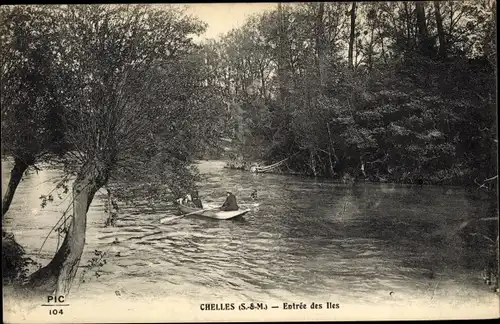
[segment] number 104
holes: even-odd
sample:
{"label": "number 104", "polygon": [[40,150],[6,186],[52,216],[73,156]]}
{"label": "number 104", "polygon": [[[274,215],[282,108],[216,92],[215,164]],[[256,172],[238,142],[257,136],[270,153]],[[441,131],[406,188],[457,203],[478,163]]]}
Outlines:
{"label": "number 104", "polygon": [[52,315],[61,315],[63,314],[63,310],[61,309],[51,309],[50,311],[49,309],[49,314]]}

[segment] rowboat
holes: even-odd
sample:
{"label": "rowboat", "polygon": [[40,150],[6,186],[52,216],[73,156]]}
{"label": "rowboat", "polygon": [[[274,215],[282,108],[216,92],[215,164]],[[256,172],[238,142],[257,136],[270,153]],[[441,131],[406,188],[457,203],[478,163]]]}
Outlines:
{"label": "rowboat", "polygon": [[217,208],[202,209],[196,208],[191,207],[179,204],[178,207],[180,211],[184,214],[195,215],[207,217],[215,219],[224,220],[233,218],[244,215],[250,211],[250,209],[239,210],[235,211],[222,211]]}

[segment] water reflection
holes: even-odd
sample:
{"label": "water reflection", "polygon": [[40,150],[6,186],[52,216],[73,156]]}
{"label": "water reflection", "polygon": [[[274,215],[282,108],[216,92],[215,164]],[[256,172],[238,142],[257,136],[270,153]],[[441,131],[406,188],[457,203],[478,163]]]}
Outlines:
{"label": "water reflection", "polygon": [[[341,292],[344,299],[373,302],[390,291],[405,291],[412,295],[427,295],[437,276],[446,276],[456,285],[469,290],[475,281],[454,280],[464,273],[473,278],[465,247],[458,236],[435,235],[447,227],[454,227],[463,215],[472,215],[483,210],[482,202],[471,200],[462,188],[418,187],[384,184],[361,184],[349,186],[333,182],[288,176],[253,174],[222,169],[221,162],[206,162],[200,165],[206,178],[200,185],[200,195],[206,205],[222,204],[226,189],[235,193],[242,207],[260,204],[244,217],[228,221],[217,221],[200,217],[179,217],[172,206],[159,204],[155,207],[122,205],[116,227],[104,227],[103,200],[97,196],[88,213],[87,245],[81,263],[86,264],[95,249],[106,251],[107,262],[99,278],[93,278],[77,288],[79,295],[103,290],[115,291],[118,286],[142,294],[192,295],[199,298],[201,290],[222,296],[230,295],[275,297],[284,294],[313,296]],[[58,200],[44,209],[40,209],[38,196],[51,190],[51,183],[46,181],[59,175],[54,169],[27,176],[19,188],[5,224],[27,250],[44,262],[48,262],[55,251],[57,239],[52,235],[38,257],[37,253],[41,243],[66,206]],[[255,188],[258,192],[258,201],[253,201],[249,196]],[[165,216],[171,219],[164,225],[158,221]]]}

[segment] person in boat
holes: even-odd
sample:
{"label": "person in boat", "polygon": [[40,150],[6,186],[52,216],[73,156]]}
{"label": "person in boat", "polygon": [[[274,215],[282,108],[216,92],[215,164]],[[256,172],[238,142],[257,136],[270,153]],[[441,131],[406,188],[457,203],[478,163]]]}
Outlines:
{"label": "person in boat", "polygon": [[191,198],[192,203],[196,206],[194,207],[198,208],[203,209],[203,205],[200,198],[199,199],[199,194],[198,190],[196,190],[192,192],[191,196],[192,200]]}
{"label": "person in boat", "polygon": [[184,197],[179,199],[178,201],[181,205],[190,207],[195,208],[195,206],[193,202],[191,194],[186,194]]}
{"label": "person in boat", "polygon": [[235,211],[239,209],[239,206],[237,205],[236,198],[232,193],[228,191],[227,194],[226,199],[224,203],[220,208],[221,211]]}
{"label": "person in boat", "polygon": [[197,190],[190,193],[192,194],[187,194],[182,198],[177,199],[178,204],[193,208],[198,208],[203,209],[203,205],[200,198],[199,199],[199,194]]}

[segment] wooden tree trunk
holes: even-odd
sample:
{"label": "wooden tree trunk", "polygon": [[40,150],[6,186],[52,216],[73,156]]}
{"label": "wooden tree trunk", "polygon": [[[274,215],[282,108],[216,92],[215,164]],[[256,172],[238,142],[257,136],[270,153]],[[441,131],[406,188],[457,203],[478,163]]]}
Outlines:
{"label": "wooden tree trunk", "polygon": [[381,48],[381,56],[384,62],[384,64],[387,64],[387,60],[385,51],[384,42],[384,37],[383,37],[381,32],[379,32],[379,36]]}
{"label": "wooden tree trunk", "polygon": [[349,40],[348,57],[349,67],[353,68],[354,67],[353,58],[354,47],[355,37],[355,33],[356,13],[356,2],[353,2],[352,5],[350,13],[350,36]]}
{"label": "wooden tree trunk", "polygon": [[371,28],[371,32],[369,45],[368,60],[368,68],[370,72],[372,71],[373,67],[373,61],[374,43],[374,29],[375,29],[372,25]]}
{"label": "wooden tree trunk", "polygon": [[363,175],[364,179],[366,179],[365,166],[365,161],[364,163],[363,159],[360,158],[360,169]]}
{"label": "wooden tree trunk", "polygon": [[426,18],[425,13],[425,7],[424,2],[416,1],[415,6],[416,17],[418,30],[418,47],[422,55],[429,56],[430,52],[428,41],[428,34]]}
{"label": "wooden tree trunk", "polygon": [[407,40],[406,45],[406,49],[410,49],[412,46],[413,45],[412,36],[411,30],[412,30],[410,13],[409,11],[408,4],[407,2],[403,2],[403,4],[405,12],[406,32],[406,36]]}
{"label": "wooden tree trunk", "polygon": [[281,105],[282,110],[286,104],[287,96],[288,79],[287,74],[287,66],[288,68],[287,60],[286,47],[287,43],[287,39],[285,24],[285,17],[281,3],[278,3],[278,20],[279,18],[278,26],[279,30],[278,41],[278,70],[279,90]]}
{"label": "wooden tree trunk", "polygon": [[[15,158],[14,166],[11,171],[11,174],[7,189],[2,201],[2,224],[5,215],[9,209],[15,193],[24,173],[29,165],[27,162],[19,158]],[[34,158],[33,161],[34,163]]]}
{"label": "wooden tree trunk", "polygon": [[310,152],[311,169],[313,173],[313,174],[316,178],[317,174],[316,167],[316,163],[314,157],[314,155],[311,149]]}
{"label": "wooden tree trunk", "polygon": [[496,25],[497,17],[496,4],[496,0],[490,1],[491,15],[491,23],[490,21],[491,26],[485,36],[486,36],[484,40],[485,44],[485,55],[489,61],[495,71],[497,67],[497,38]]}
{"label": "wooden tree trunk", "polygon": [[323,20],[324,12],[324,3],[320,1],[319,5],[316,20],[316,65],[320,86],[323,87],[325,82],[325,45],[324,24]]}
{"label": "wooden tree trunk", "polygon": [[262,67],[259,72],[260,72],[261,82],[261,95],[264,100],[267,100],[267,94],[266,96],[267,91],[266,86],[266,82],[265,77],[264,70]]}
{"label": "wooden tree trunk", "polygon": [[70,290],[72,282],[76,274],[85,243],[87,213],[96,192],[108,181],[103,169],[92,163],[87,167],[82,168],[82,172],[78,176],[73,185],[73,213],[70,226],[63,243],[49,264],[31,275],[27,286],[36,291],[50,293],[55,291],[56,295],[67,295]]}
{"label": "wooden tree trunk", "polygon": [[443,21],[440,10],[440,4],[438,1],[434,1],[434,12],[435,16],[439,42],[439,55],[441,59],[446,59],[447,55],[446,40],[446,38],[443,26]]}
{"label": "wooden tree trunk", "polygon": [[420,36],[423,37],[427,37],[428,34],[425,13],[425,6],[423,2],[418,1],[414,3],[416,4],[415,5],[417,22],[418,30]]}

